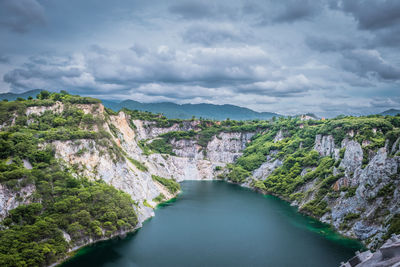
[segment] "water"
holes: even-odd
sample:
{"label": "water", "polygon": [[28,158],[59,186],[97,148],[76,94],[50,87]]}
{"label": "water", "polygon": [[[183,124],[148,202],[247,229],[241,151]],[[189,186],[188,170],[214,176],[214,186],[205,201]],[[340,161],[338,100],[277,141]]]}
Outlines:
{"label": "water", "polygon": [[332,231],[327,226],[300,214],[286,203],[272,196],[264,196],[238,186],[218,181],[187,181],[182,183],[182,192],[175,201],[163,205],[156,210],[156,216],[146,222],[141,229],[123,239],[116,239],[95,244],[82,249],[70,260],[62,265],[63,267],[78,266],[175,266],[312,266],[336,266],[353,256],[355,251],[362,248],[359,242],[343,238]]}

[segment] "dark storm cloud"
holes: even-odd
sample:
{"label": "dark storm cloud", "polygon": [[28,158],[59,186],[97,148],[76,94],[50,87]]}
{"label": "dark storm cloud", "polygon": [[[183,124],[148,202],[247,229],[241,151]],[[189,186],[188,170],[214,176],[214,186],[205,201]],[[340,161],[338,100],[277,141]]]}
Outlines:
{"label": "dark storm cloud", "polygon": [[[138,54],[134,48],[118,51],[113,51],[97,46],[93,46],[86,53],[76,58],[56,58],[49,56],[33,57],[20,68],[13,69],[4,75],[4,81],[19,91],[29,84],[36,86],[43,85],[47,88],[57,87],[87,88],[93,87],[92,92],[107,92],[116,90],[121,93],[135,87],[135,92],[153,96],[166,96],[177,99],[189,99],[195,97],[211,97],[217,95],[216,91],[226,94],[264,94],[270,97],[286,97],[302,95],[314,86],[305,75],[288,76],[279,74],[270,75],[277,66],[262,49],[255,47],[233,48],[196,48],[185,51],[176,51],[164,46]],[[38,80],[42,83],[37,84]]]}
{"label": "dark storm cloud", "polygon": [[343,59],[342,64],[343,68],[349,71],[356,73],[361,76],[370,76],[385,80],[396,80],[400,79],[400,68],[390,63],[383,59],[379,53],[375,50],[355,50],[351,51],[347,51],[343,53]]}
{"label": "dark storm cloud", "polygon": [[286,1],[269,1],[261,3],[259,1],[247,2],[242,6],[242,13],[246,15],[255,16],[256,24],[263,26],[279,23],[291,23],[302,20],[309,19],[319,14],[323,9],[325,5],[322,0],[288,0]]}
{"label": "dark storm cloud", "polygon": [[352,14],[357,21],[360,28],[368,30],[376,30],[396,25],[398,26],[400,22],[400,1],[396,0],[378,0],[374,1],[356,0],[348,1],[343,0],[339,1],[332,1],[331,3],[334,8],[340,9],[348,13]]}
{"label": "dark storm cloud", "polygon": [[399,107],[400,105],[400,97],[393,97],[389,98],[385,97],[381,97],[379,98],[373,98],[370,102],[371,106],[378,108],[386,109],[389,107]]}
{"label": "dark storm cloud", "polygon": [[378,30],[380,31],[375,32],[375,36],[371,42],[371,46],[374,47],[378,46],[399,48],[400,46],[400,25],[395,27],[384,29]]}
{"label": "dark storm cloud", "polygon": [[54,89],[64,89],[81,94],[117,99],[129,98],[149,102],[157,101],[190,102],[197,103],[202,102],[238,104],[259,110],[295,114],[303,112],[312,112],[330,116],[342,113],[371,112],[386,105],[393,107],[398,102],[387,99],[397,99],[400,82],[400,52],[399,1],[379,0],[283,0],[243,0],[189,1],[180,0],[166,1],[160,0],[144,1],[122,0],[109,1],[101,0],[59,0],[55,1],[39,0],[0,0],[0,76],[0,86],[3,90],[22,91],[35,88]]}
{"label": "dark storm cloud", "polygon": [[337,38],[336,39],[323,37],[311,36],[307,36],[305,39],[307,46],[314,50],[316,50],[320,52],[336,52],[346,50],[350,50],[356,48],[355,44],[351,43],[349,40],[345,40]]}
{"label": "dark storm cloud", "polygon": [[282,5],[280,12],[277,16],[273,18],[273,22],[291,22],[312,17],[319,13],[323,7],[322,2],[318,0],[290,0],[288,1],[281,1]]}
{"label": "dark storm cloud", "polygon": [[179,16],[184,19],[190,19],[188,20],[196,19],[200,19],[212,17],[216,15],[212,7],[209,3],[197,1],[190,1],[186,2],[180,3],[170,6],[169,9],[170,12]]}
{"label": "dark storm cloud", "polygon": [[369,44],[371,47],[384,46],[392,47],[400,45],[400,1],[396,0],[388,0],[366,1],[365,0],[341,1],[333,0],[335,1],[331,1],[331,7],[342,11],[353,16],[357,23],[359,29],[369,31],[376,36],[371,40]]}
{"label": "dark storm cloud", "polygon": [[35,0],[2,0],[0,3],[0,26],[16,32],[22,33],[26,32],[36,25],[41,25],[45,24],[45,15],[43,7]]}

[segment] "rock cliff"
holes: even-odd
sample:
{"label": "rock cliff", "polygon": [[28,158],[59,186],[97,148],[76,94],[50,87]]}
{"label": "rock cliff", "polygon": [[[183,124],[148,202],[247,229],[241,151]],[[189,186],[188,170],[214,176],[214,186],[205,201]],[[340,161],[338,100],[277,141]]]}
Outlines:
{"label": "rock cliff", "polygon": [[[340,176],[332,186],[332,194],[323,198],[327,205],[327,211],[320,217],[321,221],[332,225],[341,233],[349,237],[356,238],[365,242],[371,248],[376,248],[382,241],[388,229],[387,222],[396,214],[400,213],[400,179],[399,175],[400,163],[400,157],[395,155],[398,150],[398,138],[391,148],[385,147],[379,148],[365,166],[363,166],[364,153],[361,144],[356,141],[345,138],[338,147],[335,143],[332,135],[325,136],[315,135],[314,149],[323,157],[331,157],[340,162],[337,168],[333,168],[333,175]],[[320,182],[316,179],[308,182],[296,189],[295,193],[307,196],[301,200],[292,200],[291,204],[301,208],[316,198],[316,193],[320,187]],[[254,171],[252,177],[258,179],[266,179],[282,162],[269,156],[266,161],[261,167]],[[304,176],[310,169],[305,167],[300,174]],[[344,151],[343,158],[338,154],[340,150]]]}
{"label": "rock cliff", "polygon": [[[116,114],[108,114],[101,104],[75,104],[74,107],[98,123],[89,126],[79,125],[82,129],[105,133],[110,137],[101,139],[81,138],[70,140],[50,140],[42,144],[43,148],[48,145],[54,148],[56,158],[64,165],[73,168],[74,175],[87,177],[92,180],[102,180],[106,183],[127,193],[134,200],[140,226],[143,221],[154,215],[153,209],[157,204],[156,198],[161,195],[168,199],[175,197],[166,187],[153,179],[154,175],[178,181],[193,180],[214,179],[224,171],[225,166],[236,162],[256,134],[261,136],[270,134],[267,129],[262,132],[250,131],[221,131],[214,134],[205,142],[195,138],[171,138],[168,142],[173,152],[169,154],[151,153],[144,151],[143,143],[151,144],[163,138],[165,134],[173,132],[190,132],[195,134],[203,130],[201,121],[195,120],[163,123],[132,118],[128,113],[122,111]],[[390,146],[388,142],[378,148],[368,149],[372,143],[367,140],[357,141],[357,132],[352,130],[340,142],[336,142],[333,135],[313,134],[314,141],[310,149],[321,158],[330,158],[335,163],[331,170],[324,170],[336,180],[329,188],[329,193],[321,197],[318,193],[324,185],[319,178],[305,180],[303,184],[294,188],[293,198],[284,197],[293,205],[298,206],[300,210],[317,199],[327,204],[318,218],[323,222],[329,223],[344,235],[364,241],[371,248],[375,248],[385,240],[392,217],[400,212],[400,155],[400,136]],[[290,140],[290,131],[280,129],[273,133],[270,145],[263,154],[258,155],[262,160],[256,169],[252,170],[242,185],[255,188],[262,191],[266,187],[259,186],[285,164],[281,154],[288,152],[281,150],[284,144],[290,144],[291,151],[302,150],[303,142],[296,143]],[[4,218],[10,210],[22,204],[31,203],[35,189],[32,185],[22,186],[18,194],[0,183],[0,218]],[[57,102],[53,105],[28,107],[25,112],[28,125],[35,125],[35,118],[49,112],[60,114],[67,108],[62,102]],[[297,181],[317,170],[318,166],[305,166],[301,168],[295,165],[293,181]],[[24,161],[25,168],[31,167],[29,162]],[[16,114],[11,123],[15,124]],[[294,196],[305,196],[301,199]]]}

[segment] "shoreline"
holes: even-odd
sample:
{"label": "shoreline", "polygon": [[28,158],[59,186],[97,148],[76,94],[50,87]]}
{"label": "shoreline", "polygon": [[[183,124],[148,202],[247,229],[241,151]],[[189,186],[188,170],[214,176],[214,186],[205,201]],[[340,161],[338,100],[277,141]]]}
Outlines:
{"label": "shoreline", "polygon": [[[52,267],[57,267],[61,266],[61,265],[74,257],[79,250],[84,248],[95,244],[100,242],[107,241],[118,238],[124,239],[128,234],[133,234],[141,228],[142,228],[145,223],[150,220],[155,216],[155,212],[154,215],[147,218],[143,221],[138,223],[135,227],[134,229],[117,233],[109,237],[103,237],[94,241],[78,246],[73,247],[72,249],[67,252],[67,256],[50,265],[47,266]],[[159,208],[163,204],[176,201],[177,198],[181,191],[178,191],[172,198],[168,199],[157,204],[153,209],[154,211]]]}
{"label": "shoreline", "polygon": [[[338,231],[333,225],[320,221],[319,218],[316,218],[300,211],[297,206],[291,205],[291,202],[286,199],[274,194],[270,194],[258,189],[245,184],[241,184],[232,182],[227,180],[215,179],[203,179],[199,180],[185,180],[178,182],[180,183],[186,181],[202,181],[213,182],[217,181],[240,186],[240,187],[245,188],[253,192],[258,193],[264,196],[271,196],[275,197],[291,206],[296,208],[296,212],[304,216],[310,217],[315,220],[324,225],[328,226],[333,232],[337,234],[343,238],[359,242],[363,245],[362,251],[366,251],[368,250],[365,245],[361,240],[357,239],[344,235]],[[62,264],[73,258],[79,250],[84,248],[95,244],[100,242],[107,241],[117,238],[123,239],[128,235],[133,234],[141,228],[143,227],[146,222],[152,219],[155,215],[155,212],[154,215],[147,218],[143,221],[139,223],[133,230],[121,232],[113,235],[110,237],[105,237],[101,238],[89,243],[74,247],[68,252],[68,256],[48,266],[51,267],[58,267]],[[153,209],[155,211],[158,209],[162,208],[164,204],[172,203],[176,201],[180,194],[184,193],[180,190],[171,198],[161,202],[156,205]]]}

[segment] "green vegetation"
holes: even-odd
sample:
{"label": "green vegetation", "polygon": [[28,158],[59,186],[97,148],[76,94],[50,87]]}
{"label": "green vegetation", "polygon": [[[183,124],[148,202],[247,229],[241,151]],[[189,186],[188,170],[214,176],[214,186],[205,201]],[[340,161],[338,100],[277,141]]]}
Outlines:
{"label": "green vegetation", "polygon": [[379,190],[377,194],[377,197],[389,197],[393,196],[393,195],[395,188],[394,184],[392,183],[390,183],[386,185]]}
{"label": "green vegetation", "polygon": [[[299,188],[307,182],[313,181],[313,198],[302,207],[302,211],[316,217],[320,217],[329,210],[327,199],[338,198],[341,193],[333,190],[333,186],[337,180],[344,176],[344,170],[339,167],[345,153],[345,147],[339,151],[339,159],[335,160],[333,156],[321,157],[318,152],[313,150],[316,134],[333,135],[335,143],[338,147],[344,138],[353,139],[360,143],[366,140],[363,146],[364,154],[364,167],[369,161],[368,155],[379,148],[384,147],[386,138],[393,144],[400,136],[399,125],[399,117],[395,117],[374,115],[365,117],[340,117],[328,120],[316,120],[302,121],[298,118],[280,118],[262,126],[263,130],[254,136],[251,143],[245,149],[242,156],[232,165],[227,166],[227,173],[219,176],[241,184],[247,177],[251,177],[251,173],[267,161],[279,160],[283,164],[274,170],[264,181],[255,181],[253,186],[262,191],[288,199],[300,201],[310,196],[311,192],[302,193],[298,192]],[[393,194],[394,187],[390,184],[381,189],[380,194],[387,196]],[[351,197],[355,195],[356,187],[346,188],[346,197]],[[275,138],[278,133],[283,137],[279,140]],[[336,175],[333,174],[336,167]],[[302,173],[303,169],[308,171]]]}
{"label": "green vegetation", "polygon": [[147,151],[148,153],[153,152],[162,154],[166,154],[175,155],[175,153],[173,153],[173,149],[171,144],[169,144],[167,140],[163,138],[159,138],[161,139],[155,139],[153,140],[149,143],[141,143],[143,148],[143,151]]}
{"label": "green vegetation", "polygon": [[152,179],[155,181],[156,181],[166,187],[171,194],[173,194],[177,193],[180,189],[180,184],[173,180],[174,179],[169,179],[161,177],[154,175],[152,175]]}
{"label": "green vegetation", "polygon": [[187,131],[181,130],[168,132],[160,135],[155,139],[150,142],[146,141],[140,142],[141,148],[146,154],[157,153],[175,155],[171,143],[172,141],[187,140],[194,140],[200,146],[205,149],[214,136],[218,137],[219,134],[223,132],[243,132],[243,133],[260,131],[267,128],[270,122],[257,120],[251,121],[234,121],[228,120],[220,122],[211,120],[207,120],[201,119],[196,122],[195,126],[189,125],[191,121],[175,120],[170,120],[160,115],[154,117],[154,115],[150,116],[150,113],[135,111],[134,114],[131,110],[126,112],[130,113],[136,119],[146,120],[154,122],[156,127],[169,127],[175,124],[184,129],[184,125],[195,129]]}
{"label": "green vegetation", "polygon": [[[39,131],[26,126],[17,125],[0,132],[0,181],[4,184],[18,196],[21,189],[29,186],[36,189],[30,199],[33,203],[26,205],[22,205],[11,211],[2,222],[0,234],[0,266],[41,266],[48,265],[64,257],[68,249],[90,238],[94,240],[114,235],[121,231],[132,231],[137,223],[137,217],[133,208],[134,204],[130,196],[102,182],[89,181],[83,177],[75,178],[72,174],[73,170],[63,167],[54,157],[54,153],[51,146],[39,147],[43,139]],[[28,160],[32,165],[32,169],[25,169],[22,160]],[[52,116],[46,113],[45,117],[38,118],[39,124]],[[69,244],[63,237],[63,231],[72,238]]]}
{"label": "green vegetation", "polygon": [[[0,123],[2,127],[0,134],[0,182],[22,200],[21,189],[30,187],[34,191],[27,205],[22,205],[10,212],[0,225],[0,266],[39,266],[48,265],[65,256],[69,248],[83,243],[90,239],[96,240],[134,229],[137,219],[133,206],[135,205],[128,195],[100,181],[91,181],[78,175],[74,167],[69,168],[56,160],[51,143],[56,140],[69,140],[90,139],[93,144],[101,148],[101,153],[108,153],[113,161],[117,161],[126,158],[141,171],[149,171],[143,163],[128,157],[114,142],[112,137],[103,127],[109,116],[117,114],[108,108],[104,114],[99,113],[99,100],[70,95],[66,92],[54,93],[43,91],[38,94],[37,99],[20,99],[10,102],[0,101]],[[252,180],[252,185],[259,190],[288,199],[300,201],[311,199],[302,207],[302,211],[317,218],[329,211],[328,202],[340,195],[340,191],[334,191],[332,187],[338,179],[344,176],[344,170],[339,167],[346,150],[340,149],[338,161],[331,157],[321,157],[313,148],[316,134],[333,134],[337,146],[346,137],[360,142],[367,140],[363,147],[364,153],[364,165],[369,162],[368,156],[384,145],[386,140],[392,145],[400,135],[400,117],[383,116],[353,117],[343,117],[322,121],[302,121],[298,118],[281,118],[270,121],[237,121],[227,120],[220,122],[209,120],[172,120],[160,115],[145,112],[124,110],[130,116],[131,127],[135,128],[132,120],[139,119],[149,121],[152,127],[177,127],[179,131],[168,132],[152,140],[142,140],[139,144],[145,154],[158,153],[174,155],[172,143],[179,140],[193,140],[205,151],[210,140],[223,132],[256,133],[238,160],[233,164],[228,164],[226,170],[216,166],[215,171],[221,171],[219,177],[237,183],[244,183],[267,159],[281,163],[265,180]],[[172,195],[180,191],[180,185],[174,180],[153,175],[152,179],[166,187]],[[382,205],[386,205],[396,188],[395,176],[393,182],[381,188],[376,197],[383,197]],[[400,219],[398,214],[390,220],[389,233],[398,233]],[[313,191],[299,192],[299,188],[313,180]],[[47,106],[53,110],[40,112],[36,109],[27,113],[28,107]],[[347,197],[355,196],[356,187],[342,189]],[[343,225],[358,218],[359,214],[347,214]],[[76,156],[84,156],[91,151],[84,146],[76,152]],[[116,127],[110,126],[111,133],[117,138],[120,133]],[[166,198],[161,194],[152,200],[158,203]],[[62,236],[67,233],[72,239],[68,243]],[[32,165],[32,169],[23,167],[27,161]],[[279,140],[275,139],[278,133],[283,137]],[[142,204],[151,207],[145,199]],[[194,130],[184,131],[189,128]]]}
{"label": "green vegetation", "polygon": [[356,213],[348,213],[344,218],[344,222],[348,222],[359,218],[360,216],[360,214]]}
{"label": "green vegetation", "polygon": [[147,202],[147,199],[144,199],[143,201],[143,205],[150,208],[155,208]]}
{"label": "green vegetation", "polygon": [[141,170],[139,171],[147,172],[148,170],[148,168],[142,163],[136,160],[129,157],[127,157],[128,160],[137,167],[137,169]]}
{"label": "green vegetation", "polygon": [[346,188],[346,192],[347,191],[345,195],[346,198],[349,198],[355,196],[355,194],[357,187],[349,187],[351,188]]}
{"label": "green vegetation", "polygon": [[390,237],[393,234],[400,234],[400,214],[397,214],[393,216],[388,223],[389,224],[389,228],[387,234],[386,233],[386,238]]}
{"label": "green vegetation", "polygon": [[243,183],[246,179],[247,178],[251,176],[251,173],[240,166],[236,166],[229,164],[227,167],[229,171],[229,173],[225,176],[219,177],[222,178],[226,178],[231,181],[235,183]]}
{"label": "green vegetation", "polygon": [[160,193],[157,197],[152,200],[157,203],[158,203],[162,202],[165,198],[164,194]]}
{"label": "green vegetation", "polygon": [[326,201],[321,201],[318,199],[314,199],[306,204],[302,207],[301,211],[306,213],[307,214],[317,217],[321,217],[324,214],[329,211],[329,209]]}

